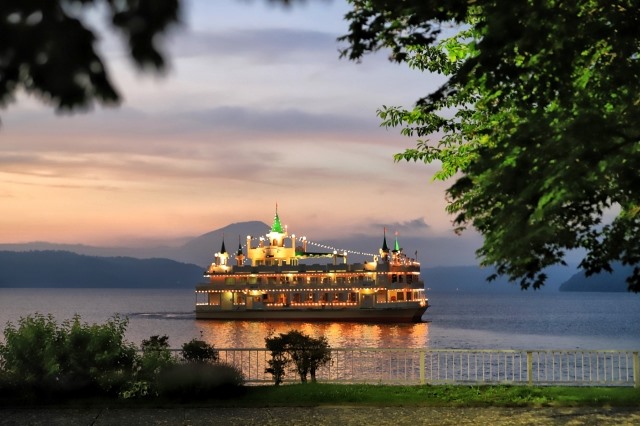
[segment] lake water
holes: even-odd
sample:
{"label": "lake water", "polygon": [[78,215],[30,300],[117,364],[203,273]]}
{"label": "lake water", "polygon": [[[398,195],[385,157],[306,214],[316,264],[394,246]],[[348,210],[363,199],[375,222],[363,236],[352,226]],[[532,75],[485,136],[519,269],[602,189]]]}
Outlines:
{"label": "lake water", "polygon": [[525,292],[504,294],[458,293],[428,293],[431,306],[423,317],[428,322],[417,324],[362,324],[331,322],[319,323],[284,322],[218,321],[195,320],[194,310],[195,296],[191,290],[127,289],[0,289],[0,324],[3,328],[8,321],[16,322],[19,318],[35,312],[50,313],[60,321],[70,318],[77,312],[86,323],[103,322],[116,313],[130,318],[127,333],[128,340],[137,344],[154,334],[167,334],[172,347],[180,347],[183,343],[200,336],[219,348],[240,347],[264,347],[264,339],[270,331],[277,333],[297,329],[313,336],[325,335],[332,347],[383,347],[489,349],[640,349],[640,295],[625,293],[587,293]]}

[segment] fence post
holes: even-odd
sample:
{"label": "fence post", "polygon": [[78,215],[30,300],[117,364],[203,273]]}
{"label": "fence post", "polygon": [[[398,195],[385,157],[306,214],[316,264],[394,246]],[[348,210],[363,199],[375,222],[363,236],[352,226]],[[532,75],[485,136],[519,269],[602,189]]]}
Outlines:
{"label": "fence post", "polygon": [[[424,351],[420,351],[419,370],[420,383],[423,384],[425,383],[425,362],[426,352]],[[637,359],[637,352],[636,354],[636,361]]]}
{"label": "fence post", "polygon": [[532,351],[527,351],[527,381],[529,386],[533,386],[533,372]]}
{"label": "fence post", "polygon": [[640,388],[640,363],[639,352],[637,351],[633,353],[633,369],[634,387],[636,388]]}

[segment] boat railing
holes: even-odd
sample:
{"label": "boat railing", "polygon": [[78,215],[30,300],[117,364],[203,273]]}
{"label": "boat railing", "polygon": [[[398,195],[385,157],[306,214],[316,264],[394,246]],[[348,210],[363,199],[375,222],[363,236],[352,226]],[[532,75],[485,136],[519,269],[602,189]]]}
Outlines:
{"label": "boat railing", "polygon": [[[480,384],[602,386],[631,386],[640,387],[640,373],[639,350],[536,350],[446,349],[382,348],[331,348],[331,362],[317,370],[317,381],[335,383],[433,384]],[[266,370],[271,353],[264,348],[220,348],[218,361],[234,365],[241,370],[248,384],[263,384],[272,383],[272,378]],[[299,381],[293,371],[287,371],[286,381],[294,382]]]}

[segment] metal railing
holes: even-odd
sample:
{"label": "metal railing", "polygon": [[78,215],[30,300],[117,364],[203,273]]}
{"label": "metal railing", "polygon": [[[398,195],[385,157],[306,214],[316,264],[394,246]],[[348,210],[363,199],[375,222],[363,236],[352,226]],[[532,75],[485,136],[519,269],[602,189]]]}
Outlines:
{"label": "metal railing", "polygon": [[[479,350],[433,349],[331,348],[331,362],[317,370],[317,380],[321,382],[342,383],[427,384],[488,384],[601,386],[631,386],[640,387],[640,367],[638,351],[622,350]],[[266,370],[271,353],[263,348],[218,348],[220,361],[237,366],[242,372],[248,384],[272,383],[272,377]],[[294,372],[286,372],[285,381],[298,381]]]}

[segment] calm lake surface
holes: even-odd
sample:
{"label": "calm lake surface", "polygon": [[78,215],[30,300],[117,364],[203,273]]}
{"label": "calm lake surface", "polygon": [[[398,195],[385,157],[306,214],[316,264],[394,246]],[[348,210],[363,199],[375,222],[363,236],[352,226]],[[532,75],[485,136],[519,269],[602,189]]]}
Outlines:
{"label": "calm lake surface", "polygon": [[152,335],[168,334],[171,346],[176,348],[193,338],[202,336],[219,348],[264,347],[264,338],[270,332],[285,332],[296,328],[313,336],[326,335],[332,347],[383,347],[488,349],[640,349],[640,295],[625,293],[590,293],[522,292],[503,294],[461,293],[428,293],[431,306],[423,317],[427,322],[419,324],[359,324],[334,322],[314,323],[273,321],[268,322],[195,320],[194,310],[195,296],[192,290],[138,289],[0,289],[0,324],[3,328],[8,321],[16,323],[19,318],[36,312],[51,314],[60,321],[79,314],[84,322],[103,322],[115,314],[129,317],[127,339],[137,344]]}

